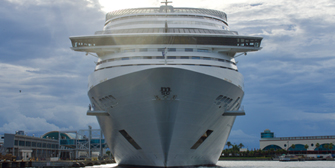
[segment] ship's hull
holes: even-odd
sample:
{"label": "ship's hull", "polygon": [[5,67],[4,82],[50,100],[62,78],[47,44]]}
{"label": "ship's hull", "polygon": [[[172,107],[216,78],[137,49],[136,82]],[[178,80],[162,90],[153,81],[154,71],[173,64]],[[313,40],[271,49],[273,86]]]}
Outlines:
{"label": "ship's hull", "polygon": [[[88,93],[92,103],[96,104],[96,110],[104,110],[108,112],[110,116],[98,116],[97,118],[105,136],[105,139],[116,161],[120,165],[130,165],[143,166],[166,167],[192,166],[199,165],[215,165],[225,144],[235,120],[235,116],[227,116],[221,115],[226,111],[237,107],[236,103],[239,103],[243,96],[243,90],[235,84],[224,79],[228,77],[236,78],[232,80],[243,83],[242,75],[235,71],[218,69],[221,73],[216,72],[215,68],[208,67],[208,70],[200,68],[198,72],[189,68],[166,67],[155,67],[144,69],[139,68],[130,72],[123,71],[122,69],[116,70],[124,73],[121,75],[112,75],[116,72],[113,68],[99,72],[100,74],[92,74],[90,78],[95,82],[99,77],[102,82],[92,87]],[[221,94],[232,99],[227,106],[224,102],[220,103],[217,99]],[[212,131],[210,135],[194,149],[194,146],[206,131]],[[124,132],[132,138],[127,140]]]}

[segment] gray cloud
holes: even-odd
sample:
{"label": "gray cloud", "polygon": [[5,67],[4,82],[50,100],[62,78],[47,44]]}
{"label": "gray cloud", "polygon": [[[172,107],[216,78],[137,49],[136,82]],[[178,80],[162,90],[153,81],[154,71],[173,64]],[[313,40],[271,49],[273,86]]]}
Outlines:
{"label": "gray cloud", "polygon": [[[231,30],[236,30],[242,35],[252,35],[264,37],[261,51],[237,58],[239,70],[245,77],[245,97],[243,101],[247,116],[237,118],[229,140],[233,143],[243,143],[250,148],[258,148],[259,133],[267,128],[275,131],[277,136],[286,136],[329,135],[335,125],[334,116],[335,87],[333,86],[335,73],[334,44],[335,34],[334,3],[328,0],[314,1],[297,0],[291,1],[268,1],[264,0],[236,1],[236,3],[203,1],[191,1],[176,2],[184,5],[191,4],[195,7],[202,7],[222,10],[227,13]],[[35,134],[59,129],[66,130],[76,130],[86,128],[88,124],[98,128],[96,119],[85,115],[88,103],[87,92],[87,76],[93,71],[95,58],[86,56],[82,53],[71,51],[69,36],[90,35],[97,31],[102,29],[104,22],[104,14],[97,0],[57,1],[32,0],[28,1],[12,0],[2,1],[0,8],[0,35],[2,39],[0,43],[0,111],[0,133],[11,132],[22,129]],[[156,1],[146,2],[150,5],[160,3]]]}

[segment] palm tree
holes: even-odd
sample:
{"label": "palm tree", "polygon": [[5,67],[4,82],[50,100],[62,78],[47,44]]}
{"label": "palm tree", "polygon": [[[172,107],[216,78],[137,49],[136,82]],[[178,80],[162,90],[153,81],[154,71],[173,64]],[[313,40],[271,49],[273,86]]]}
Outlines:
{"label": "palm tree", "polygon": [[307,153],[307,149],[310,147],[306,144],[305,143],[304,147],[306,150],[306,155]]}
{"label": "palm tree", "polygon": [[295,144],[293,144],[291,145],[292,151],[295,149],[295,146],[296,148]]}
{"label": "palm tree", "polygon": [[331,150],[331,154],[332,153],[334,145],[335,144],[331,143],[329,145],[329,149]]}
{"label": "palm tree", "polygon": [[316,146],[317,149],[318,147],[318,153],[319,155],[319,150],[320,144],[318,143],[314,146]]}
{"label": "palm tree", "polygon": [[328,144],[324,144],[323,146],[327,151],[329,146]]}
{"label": "palm tree", "polygon": [[241,142],[238,146],[240,149],[244,147],[244,146]]}
{"label": "palm tree", "polygon": [[233,145],[231,143],[230,141],[229,141],[225,144],[229,147],[228,148]]}

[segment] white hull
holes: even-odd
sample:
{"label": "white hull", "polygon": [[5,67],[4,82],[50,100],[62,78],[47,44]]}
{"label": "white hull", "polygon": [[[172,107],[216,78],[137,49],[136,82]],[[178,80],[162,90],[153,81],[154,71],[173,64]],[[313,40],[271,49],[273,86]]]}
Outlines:
{"label": "white hull", "polygon": [[[162,67],[149,68],[132,72],[127,68],[131,73],[125,74],[105,81],[92,88],[89,92],[89,96],[93,103],[92,97],[98,98],[111,95],[116,99],[106,100],[98,105],[97,110],[106,110],[111,116],[97,116],[99,123],[104,133],[106,141],[111,150],[116,161],[120,165],[132,165],[166,167],[177,166],[212,165],[216,164],[228,137],[236,116],[222,116],[225,110],[223,106],[223,103],[219,105],[215,104],[215,100],[219,95],[223,95],[235,100],[239,97],[243,98],[243,90],[236,85],[224,80],[224,77],[231,76],[235,76],[235,81],[242,82],[242,77],[239,72],[217,68],[221,73],[217,73],[215,69],[209,68],[211,74],[198,73],[205,72],[207,67],[200,68],[196,68],[198,72],[188,69],[182,67],[178,67],[160,66]],[[122,69],[115,70],[107,69],[98,73],[93,73],[89,79],[96,81],[100,76],[103,80],[105,76],[112,75],[116,71],[120,72]],[[196,149],[190,149],[208,129],[213,131],[203,143]],[[129,143],[123,135],[118,131],[125,130],[142,149],[137,149]],[[161,87],[169,87],[171,90],[170,94],[164,98],[160,91]],[[230,111],[234,101],[232,101],[229,105],[231,106],[225,109]]]}
{"label": "white hull", "polygon": [[103,31],[97,31],[94,35],[70,37],[73,50],[99,57],[95,70],[88,79],[89,95],[94,111],[88,111],[87,115],[96,115],[105,137],[107,143],[117,163],[121,165],[149,166],[160,167],[171,167],[205,165],[215,165],[223,149],[237,115],[245,115],[244,111],[239,109],[244,94],[243,89],[243,77],[238,71],[234,58],[247,52],[260,50],[262,37],[246,36],[240,36],[236,31],[229,31],[227,16],[224,12],[210,9],[177,7],[169,6],[167,1],[165,6],[158,7],[125,9],[113,11],[106,14],[106,20]]}

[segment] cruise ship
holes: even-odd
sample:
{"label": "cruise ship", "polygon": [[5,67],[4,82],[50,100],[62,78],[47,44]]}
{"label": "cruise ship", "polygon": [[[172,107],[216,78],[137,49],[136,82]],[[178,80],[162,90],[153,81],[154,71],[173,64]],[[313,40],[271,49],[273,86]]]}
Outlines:
{"label": "cruise ship", "polygon": [[242,74],[238,70],[235,57],[254,51],[260,50],[262,37],[238,35],[237,31],[229,31],[226,13],[216,10],[197,8],[174,7],[166,4],[159,7],[124,9],[110,12],[106,14],[106,20],[102,31],[97,31],[94,35],[76,36],[70,37],[72,45],[72,50],[86,53],[97,57],[95,71],[88,77],[88,94],[91,104],[86,114],[96,116],[112,154],[119,165],[163,167],[173,167],[209,165],[216,164],[224,147],[236,117],[245,114],[244,110],[240,108],[244,93],[244,83]]}

